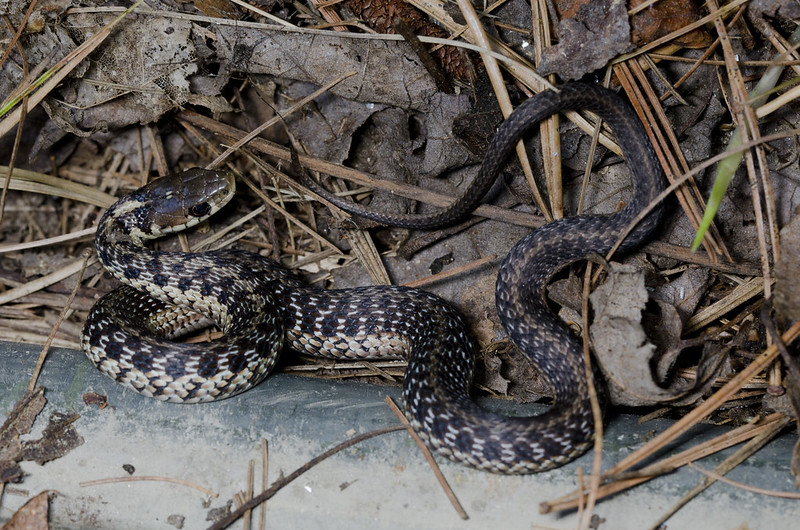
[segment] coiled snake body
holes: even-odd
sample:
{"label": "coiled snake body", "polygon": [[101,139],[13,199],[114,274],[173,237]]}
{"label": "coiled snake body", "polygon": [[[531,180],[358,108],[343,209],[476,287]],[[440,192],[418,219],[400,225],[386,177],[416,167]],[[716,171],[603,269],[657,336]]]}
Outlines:
{"label": "coiled snake body", "polygon": [[[96,237],[97,252],[106,268],[126,285],[105,296],[91,309],[81,341],[88,357],[107,375],[141,393],[167,401],[202,402],[230,396],[257,384],[269,373],[283,345],[312,354],[341,358],[405,357],[409,361],[403,387],[406,415],[422,439],[437,452],[477,468],[502,473],[533,473],[561,465],[582,453],[592,441],[593,427],[582,353],[577,339],[546,306],[542,289],[556,270],[577,259],[608,252],[626,226],[663,188],[663,174],[642,127],[630,108],[609,90],[572,83],[557,93],[547,91],[524,102],[499,128],[478,175],[455,205],[431,216],[394,216],[372,212],[345,202],[341,206],[385,223],[416,228],[451,224],[469,214],[489,188],[518,140],[539,120],[565,109],[590,110],[608,122],[632,167],[636,192],[625,208],[610,216],[582,216],[556,221],[532,232],[515,246],[504,261],[497,279],[496,302],[501,320],[516,346],[550,378],[557,400],[545,414],[530,418],[507,418],[481,409],[468,397],[473,371],[474,346],[459,315],[447,302],[422,290],[386,286],[322,291],[310,287],[272,261],[255,254],[232,250],[198,253],[157,252],[143,248],[144,241],[190,226],[213,214],[233,196],[233,176],[223,171],[194,170],[157,180],[121,199],[103,215]],[[209,318],[226,333],[222,340],[200,344],[176,343],[168,340],[205,323]],[[628,235],[620,250],[629,250],[647,238],[660,220],[657,208]]]}

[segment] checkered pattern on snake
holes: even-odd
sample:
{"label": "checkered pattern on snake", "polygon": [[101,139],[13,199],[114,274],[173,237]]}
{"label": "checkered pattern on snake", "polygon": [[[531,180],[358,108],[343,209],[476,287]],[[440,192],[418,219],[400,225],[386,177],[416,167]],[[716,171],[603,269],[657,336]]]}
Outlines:
{"label": "checkered pattern on snake", "polygon": [[[557,400],[545,414],[531,418],[505,417],[481,409],[469,398],[475,347],[460,316],[447,302],[422,290],[387,286],[334,290],[313,289],[275,263],[254,253],[232,250],[197,253],[156,252],[143,247],[144,241],[192,225],[216,212],[234,193],[232,174],[197,169],[156,181],[122,198],[105,213],[96,236],[97,252],[108,271],[127,284],[101,299],[90,311],[82,336],[83,350],[102,372],[143,394],[167,401],[198,402],[228,397],[259,383],[268,374],[284,344],[295,350],[336,358],[406,357],[408,364],[403,391],[406,414],[417,433],[434,451],[474,467],[500,473],[528,473],[554,468],[580,455],[592,443],[593,425],[582,353],[578,340],[546,306],[542,289],[560,267],[593,254],[605,254],[640,210],[663,189],[663,174],[641,124],[631,110],[616,94],[595,86],[573,84],[564,86],[559,93],[545,92],[526,101],[502,124],[491,145],[478,175],[455,205],[431,216],[395,216],[373,212],[336,199],[314,183],[310,184],[344,208],[388,224],[417,228],[453,224],[470,213],[488,190],[519,139],[539,120],[565,109],[589,110],[606,120],[632,167],[636,192],[627,206],[611,216],[583,216],[554,221],[523,238],[506,257],[497,279],[496,300],[499,315],[515,345],[550,378]],[[177,343],[169,340],[210,320],[224,330],[223,340],[199,344]],[[660,220],[658,207],[627,238],[620,250],[629,250],[647,239]]]}

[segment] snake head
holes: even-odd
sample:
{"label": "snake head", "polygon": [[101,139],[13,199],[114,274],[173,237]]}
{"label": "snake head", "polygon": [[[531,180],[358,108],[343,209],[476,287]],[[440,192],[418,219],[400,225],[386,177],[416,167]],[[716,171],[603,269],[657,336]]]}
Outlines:
{"label": "snake head", "polygon": [[123,237],[129,237],[134,244],[141,246],[143,241],[156,238],[168,233],[177,232],[200,223],[218,211],[233,197],[235,190],[234,174],[230,171],[193,168],[182,172],[169,175],[155,180],[143,187],[123,197],[108,210],[104,220],[108,220],[108,234],[114,239],[113,233]]}

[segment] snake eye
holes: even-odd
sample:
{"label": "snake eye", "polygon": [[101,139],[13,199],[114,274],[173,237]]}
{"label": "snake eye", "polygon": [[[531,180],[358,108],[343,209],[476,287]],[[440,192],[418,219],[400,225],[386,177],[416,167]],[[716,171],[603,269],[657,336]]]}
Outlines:
{"label": "snake eye", "polygon": [[193,205],[188,210],[189,214],[195,217],[201,217],[206,215],[211,211],[211,206],[206,201],[202,203]]}

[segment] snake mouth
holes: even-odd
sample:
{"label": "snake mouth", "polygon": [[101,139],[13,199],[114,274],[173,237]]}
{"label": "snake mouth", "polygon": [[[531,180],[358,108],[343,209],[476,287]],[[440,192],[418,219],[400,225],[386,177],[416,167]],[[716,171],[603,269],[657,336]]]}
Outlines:
{"label": "snake mouth", "polygon": [[[196,207],[192,208],[198,215],[196,217],[208,218],[225,206],[233,197],[236,191],[235,176],[233,172],[228,170],[213,170],[213,181],[207,184],[209,187],[213,185],[218,188],[209,193],[209,199],[206,201],[210,207],[206,213],[197,212]],[[207,174],[210,171],[204,170]]]}

